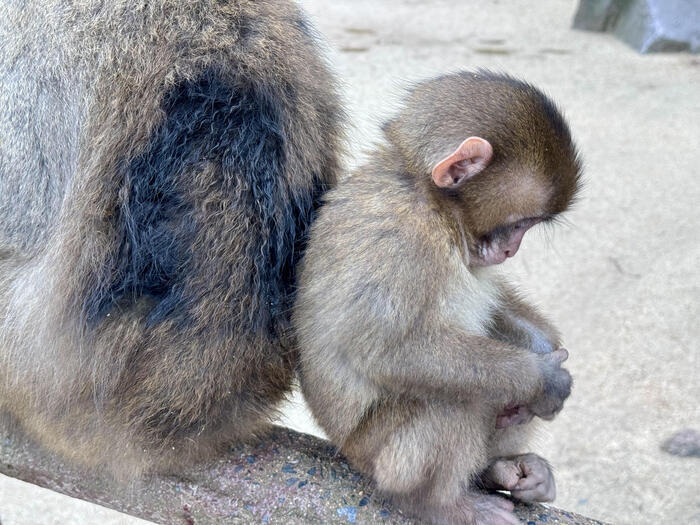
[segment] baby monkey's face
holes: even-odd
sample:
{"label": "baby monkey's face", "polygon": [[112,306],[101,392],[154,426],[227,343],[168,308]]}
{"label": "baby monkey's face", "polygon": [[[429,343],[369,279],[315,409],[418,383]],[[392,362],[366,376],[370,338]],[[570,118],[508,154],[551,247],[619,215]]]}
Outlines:
{"label": "baby monkey's face", "polygon": [[478,239],[469,247],[470,253],[470,264],[473,266],[488,266],[502,263],[508,258],[513,256],[517,253],[525,233],[531,228],[543,220],[542,218],[525,218],[497,227]]}

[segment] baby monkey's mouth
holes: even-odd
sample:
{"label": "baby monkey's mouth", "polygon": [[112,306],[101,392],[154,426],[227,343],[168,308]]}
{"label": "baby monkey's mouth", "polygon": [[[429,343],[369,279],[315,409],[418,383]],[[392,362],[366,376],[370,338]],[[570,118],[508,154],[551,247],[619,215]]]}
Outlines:
{"label": "baby monkey's mouth", "polygon": [[538,223],[542,222],[543,218],[535,217],[531,218],[525,218],[509,224],[497,227],[481,237],[471,249],[470,253],[472,260],[470,264],[473,266],[487,266],[501,264],[508,258],[513,257],[518,251],[523,238],[526,232]]}

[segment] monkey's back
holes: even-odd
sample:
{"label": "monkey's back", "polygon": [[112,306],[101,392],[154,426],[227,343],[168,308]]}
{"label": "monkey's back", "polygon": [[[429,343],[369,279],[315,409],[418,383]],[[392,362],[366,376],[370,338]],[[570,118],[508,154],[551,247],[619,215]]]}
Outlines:
{"label": "monkey's back", "polygon": [[253,433],[290,385],[296,357],[286,335],[294,290],[294,268],[323,190],[335,182],[342,139],[342,113],[333,80],[320,53],[313,32],[298,9],[287,1],[180,2],[168,0],[67,3],[35,0],[19,6],[7,2],[0,7],[0,261],[0,405],[33,434],[48,445],[91,463],[105,463],[128,474],[155,465],[165,467],[205,455],[227,441]]}
{"label": "monkey's back", "polygon": [[[341,447],[360,421],[377,408],[376,404],[384,395],[380,387],[369,382],[361,371],[364,364],[373,360],[376,354],[392,353],[396,337],[410,338],[411,331],[423,328],[424,312],[434,308],[444,295],[439,277],[435,275],[436,260],[450,256],[451,248],[448,242],[433,234],[437,229],[433,221],[442,220],[428,211],[430,205],[414,190],[412,181],[401,177],[400,169],[386,171],[386,166],[393,166],[394,161],[379,154],[326,195],[324,204],[311,230],[308,247],[301,265],[298,294],[293,323],[299,342],[301,383],[305,396],[315,416],[333,442]],[[412,219],[425,214],[433,216],[425,225]],[[420,253],[422,258],[413,257],[413,253]]]}

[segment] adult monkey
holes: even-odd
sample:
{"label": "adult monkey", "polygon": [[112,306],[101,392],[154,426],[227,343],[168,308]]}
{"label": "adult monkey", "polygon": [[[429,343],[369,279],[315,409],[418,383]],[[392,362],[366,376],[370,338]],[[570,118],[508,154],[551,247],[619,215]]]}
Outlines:
{"label": "adult monkey", "polygon": [[290,387],[296,357],[287,337],[296,259],[322,192],[337,179],[342,114],[333,80],[320,53],[312,30],[296,5],[285,0],[227,1],[128,0],[71,2],[32,0],[0,5],[0,271],[0,408],[42,444],[88,465],[104,465],[124,478],[152,469],[168,470],[215,452],[221,445],[256,432],[264,425],[271,408]]}

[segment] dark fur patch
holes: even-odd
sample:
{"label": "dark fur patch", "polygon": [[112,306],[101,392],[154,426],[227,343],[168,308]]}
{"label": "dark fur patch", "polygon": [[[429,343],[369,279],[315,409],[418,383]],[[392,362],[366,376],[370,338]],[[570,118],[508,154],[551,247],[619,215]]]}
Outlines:
{"label": "dark fur patch", "polygon": [[[191,241],[196,230],[209,225],[194,223],[186,192],[188,181],[204,163],[214,164],[222,189],[243,177],[248,192],[234,206],[250,208],[261,223],[260,231],[250,231],[251,238],[246,246],[245,261],[241,261],[242,276],[247,277],[256,308],[249,313],[249,330],[272,329],[271,323],[282,313],[286,316],[291,305],[297,260],[320,199],[322,188],[319,177],[314,176],[315,188],[293,194],[285,182],[285,138],[283,134],[284,110],[270,89],[233,79],[225,80],[217,73],[208,70],[198,81],[182,83],[165,95],[162,105],[166,117],[154,134],[146,150],[127,165],[124,176],[124,198],[119,208],[118,225],[120,241],[108,276],[111,280],[86,300],[85,311],[90,324],[98,323],[116,304],[131,303],[139,297],[148,296],[156,301],[148,319],[149,323],[157,323],[168,317],[186,322],[187,313],[202,297],[183,297],[183,286],[198,270],[190,264]],[[252,275],[245,275],[246,268],[251,268]]]}

